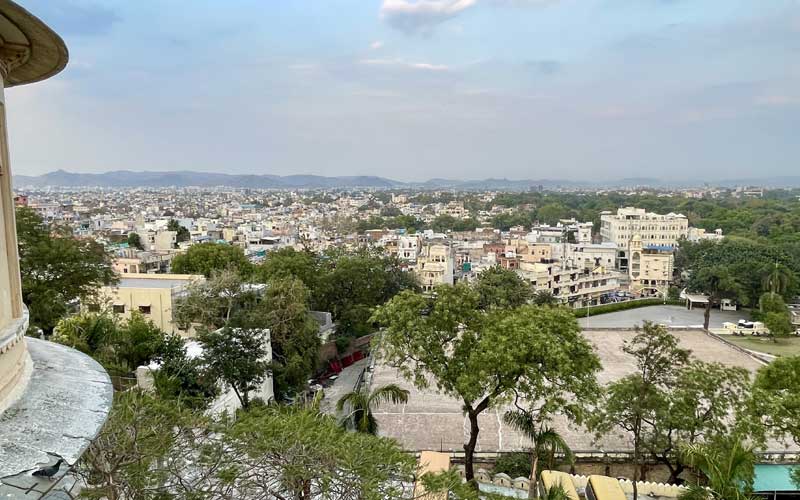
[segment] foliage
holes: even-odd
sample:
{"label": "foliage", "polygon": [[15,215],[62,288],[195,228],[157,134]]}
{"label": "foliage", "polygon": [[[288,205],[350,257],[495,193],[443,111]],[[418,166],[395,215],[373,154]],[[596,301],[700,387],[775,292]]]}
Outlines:
{"label": "foliage", "polygon": [[191,236],[189,230],[185,227],[181,225],[178,221],[174,219],[170,219],[167,226],[167,230],[176,232],[176,242],[179,243],[190,240]]}
{"label": "foliage", "polygon": [[111,257],[100,244],[91,239],[75,239],[66,228],[48,225],[31,209],[19,206],[16,211],[16,225],[18,240],[23,300],[30,310],[30,325],[41,328],[47,333],[51,333],[56,324],[68,311],[69,306],[79,300],[90,301],[96,298],[99,287],[114,283],[117,279],[111,265]]}
{"label": "foliage", "polygon": [[215,331],[200,330],[198,338],[204,349],[204,358],[209,376],[222,382],[231,387],[243,408],[248,408],[251,400],[250,392],[255,391],[263,382],[269,369],[267,358],[268,351],[266,334],[264,330],[226,327]]}
{"label": "foliage", "polygon": [[756,500],[752,493],[752,489],[756,459],[753,449],[743,444],[741,436],[734,434],[718,438],[710,442],[690,445],[683,450],[686,461],[706,478],[707,485],[691,485],[687,491],[679,496],[679,500]]}
{"label": "foliage", "polygon": [[219,389],[216,379],[211,376],[205,368],[205,364],[203,358],[190,358],[187,353],[184,339],[177,335],[169,335],[165,339],[159,351],[154,360],[160,364],[159,369],[153,371],[154,387],[159,397],[176,401],[182,405],[190,408],[203,409],[218,395]]}
{"label": "foliage", "polygon": [[142,243],[141,238],[139,234],[135,232],[128,233],[127,240],[126,240],[129,247],[138,249],[139,250],[144,250],[144,247]]}
{"label": "foliage", "polygon": [[479,306],[485,310],[496,308],[516,308],[529,302],[533,294],[532,286],[524,280],[513,270],[504,269],[497,264],[485,270],[479,274],[474,286],[479,295]]}
{"label": "foliage", "polygon": [[590,427],[596,431],[598,435],[606,434],[618,428],[626,432],[633,442],[634,482],[634,500],[637,498],[636,482],[639,478],[639,467],[642,462],[642,454],[648,423],[656,423],[660,415],[660,411],[665,405],[665,389],[673,386],[677,375],[677,370],[688,362],[690,352],[679,347],[678,340],[663,327],[646,321],[641,330],[634,338],[623,346],[623,351],[634,358],[637,368],[636,372],[609,384],[605,392],[605,396],[590,422]]}
{"label": "foliage", "polygon": [[547,306],[554,305],[558,304],[558,299],[553,295],[551,291],[547,290],[537,290],[533,295],[531,299],[531,303],[535,305],[542,306]]}
{"label": "foliage", "polygon": [[266,283],[278,279],[297,278],[310,290],[315,288],[319,272],[320,263],[317,255],[304,251],[297,251],[292,248],[282,248],[268,254],[265,260],[255,268],[254,275],[257,282]]}
{"label": "foliage", "polygon": [[262,299],[243,324],[251,328],[268,328],[270,332],[270,340],[272,348],[272,359],[271,368],[275,393],[279,397],[286,395],[293,395],[305,388],[307,381],[314,373],[318,361],[320,344],[318,323],[311,317],[308,304],[309,292],[300,279],[289,278],[285,279],[275,279],[269,283]]}
{"label": "foliage", "polygon": [[209,278],[216,273],[227,269],[231,269],[241,276],[245,277],[251,275],[252,265],[249,261],[240,247],[221,243],[202,243],[190,246],[186,252],[175,257],[171,265],[172,272],[179,274],[201,274]]}
{"label": "foliage", "polygon": [[526,478],[531,477],[531,462],[529,454],[521,452],[502,453],[498,458],[492,470],[493,473],[504,473],[513,478],[524,477]]}
{"label": "foliage", "polygon": [[794,330],[791,320],[791,315],[787,312],[769,312],[764,314],[762,320],[772,336],[782,336],[791,334]]}
{"label": "foliage", "polygon": [[473,456],[479,431],[478,416],[487,409],[514,395],[533,401],[547,397],[547,405],[554,408],[568,408],[591,399],[596,392],[595,372],[600,368],[599,361],[584,338],[572,314],[560,308],[539,308],[527,305],[514,310],[498,310],[487,313],[479,311],[479,294],[464,283],[451,287],[440,287],[433,298],[406,291],[401,293],[375,312],[374,320],[385,326],[377,342],[379,353],[388,363],[399,368],[400,374],[422,389],[432,384],[441,392],[462,401],[470,424],[470,437],[465,446],[466,477],[470,481],[474,479]]}
{"label": "foliage", "polygon": [[257,303],[257,296],[255,292],[246,289],[244,281],[234,269],[224,269],[217,272],[208,280],[199,280],[190,284],[187,288],[186,294],[175,301],[173,315],[175,322],[183,329],[187,329],[193,324],[198,324],[211,329],[217,329],[226,325],[234,318],[240,319],[248,314]]}
{"label": "foliage", "polygon": [[357,498],[368,500],[408,498],[410,494],[403,482],[414,478],[415,458],[401,449],[394,441],[362,433],[347,432],[332,418],[312,410],[287,407],[263,407],[242,413],[225,433],[226,455],[235,457],[230,473],[233,478],[231,491],[244,498],[288,498],[301,499],[324,498]]}
{"label": "foliage", "polygon": [[394,383],[376,388],[370,392],[363,389],[345,394],[337,401],[336,407],[338,412],[346,411],[343,422],[346,427],[354,429],[359,432],[377,435],[378,425],[372,413],[373,409],[377,409],[382,403],[404,404],[408,401],[409,391],[401,388]]}
{"label": "foliage", "polygon": [[751,414],[760,416],[764,425],[770,433],[778,437],[789,437],[800,445],[800,355],[791,357],[782,357],[761,368],[756,376],[751,404],[752,408]]}
{"label": "foliage", "polygon": [[693,272],[688,282],[687,287],[688,291],[704,293],[708,298],[704,311],[704,328],[708,329],[710,322],[710,313],[713,306],[718,305],[723,298],[734,299],[738,300],[742,298],[744,293],[742,285],[737,279],[736,275],[727,267],[722,265],[714,265],[707,267],[701,267]]}

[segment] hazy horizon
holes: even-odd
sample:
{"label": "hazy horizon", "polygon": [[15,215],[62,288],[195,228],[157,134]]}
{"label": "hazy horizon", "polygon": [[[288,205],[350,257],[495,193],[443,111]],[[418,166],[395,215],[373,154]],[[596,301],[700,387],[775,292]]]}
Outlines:
{"label": "hazy horizon", "polygon": [[371,175],[402,181],[502,178],[512,179],[739,178],[798,175],[800,99],[800,0],[778,0],[766,3],[745,0],[332,0],[305,2],[219,1],[20,0],[21,4],[62,34],[70,50],[70,63],[63,73],[45,83],[7,90],[13,173],[34,176],[61,169],[85,174],[115,171],[200,171],[209,173],[338,176]]}

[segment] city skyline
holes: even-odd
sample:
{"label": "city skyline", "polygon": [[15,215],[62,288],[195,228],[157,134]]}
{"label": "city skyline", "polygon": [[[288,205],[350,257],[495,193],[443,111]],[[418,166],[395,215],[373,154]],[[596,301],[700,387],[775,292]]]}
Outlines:
{"label": "city skyline", "polygon": [[[800,114],[800,72],[788,62],[800,51],[800,3],[795,1],[753,2],[614,1],[432,0],[339,1],[268,5],[253,1],[186,3],[64,1],[30,0],[22,3],[63,35],[70,48],[71,64],[48,84],[8,90],[14,104],[8,109],[15,174],[36,175],[60,169],[96,173],[121,169],[162,171],[187,170],[249,174],[375,175],[407,182],[438,178],[585,179],[589,177],[664,177],[743,178],[794,174],[800,146],[794,138]],[[49,137],[45,148],[35,135]]]}

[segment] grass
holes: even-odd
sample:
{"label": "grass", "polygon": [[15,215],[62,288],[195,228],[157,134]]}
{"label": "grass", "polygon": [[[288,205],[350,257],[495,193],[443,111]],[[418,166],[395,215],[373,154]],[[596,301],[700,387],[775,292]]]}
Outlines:
{"label": "grass", "polygon": [[755,337],[739,337],[731,335],[720,336],[731,343],[743,348],[761,352],[777,356],[791,356],[800,355],[800,337],[788,337],[778,338],[777,343],[773,342],[768,338],[763,337],[759,338]]}

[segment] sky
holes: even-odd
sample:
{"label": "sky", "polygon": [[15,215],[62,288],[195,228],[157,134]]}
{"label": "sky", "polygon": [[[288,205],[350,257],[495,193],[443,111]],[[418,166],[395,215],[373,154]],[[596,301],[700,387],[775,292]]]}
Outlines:
{"label": "sky", "polygon": [[351,175],[378,175],[399,180],[508,178],[529,179],[611,180],[632,177],[708,180],[800,174],[800,0],[56,0],[16,0],[63,35],[71,58],[64,72],[46,82],[6,90],[13,169],[18,174],[35,175],[59,169],[78,172],[102,172],[114,170],[190,170],[225,173]]}

